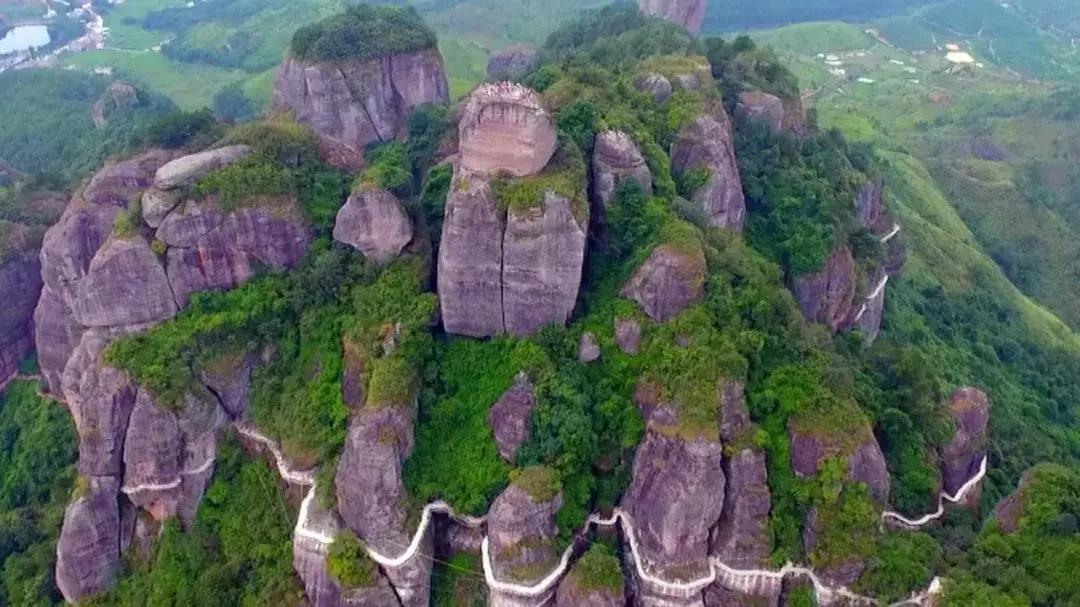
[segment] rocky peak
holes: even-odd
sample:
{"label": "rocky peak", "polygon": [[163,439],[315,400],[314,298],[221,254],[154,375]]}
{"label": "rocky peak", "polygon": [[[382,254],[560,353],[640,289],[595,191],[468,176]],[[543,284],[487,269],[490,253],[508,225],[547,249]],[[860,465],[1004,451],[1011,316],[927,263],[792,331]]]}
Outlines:
{"label": "rocky peak", "polygon": [[685,28],[692,33],[696,34],[700,32],[706,10],[707,0],[638,0],[638,5],[641,11],[647,15],[663,19],[681,26]]}
{"label": "rocky peak", "polygon": [[612,201],[620,185],[625,181],[631,179],[638,181],[647,195],[652,195],[652,176],[644,158],[631,137],[626,133],[619,131],[603,131],[597,135],[592,166],[593,183],[592,181],[593,201],[598,205],[607,205]]}
{"label": "rocky peak", "polygon": [[492,53],[487,64],[487,78],[492,81],[517,80],[532,70],[539,64],[539,52],[536,47],[529,45],[514,45]]}
{"label": "rocky peak", "polygon": [[685,175],[697,172],[705,172],[708,176],[706,183],[693,194],[692,199],[709,215],[711,226],[726,228],[739,232],[743,230],[746,218],[746,203],[736,160],[732,128],[730,120],[721,106],[710,114],[700,116],[680,131],[672,148],[671,159],[673,172]]}
{"label": "rocky peak", "polygon": [[539,174],[547,165],[557,149],[557,133],[551,116],[544,107],[539,95],[529,87],[507,82],[480,85],[467,99],[461,111],[459,123],[460,165],[469,172],[492,175],[503,172],[519,177]]}
{"label": "rocky peak", "polygon": [[273,111],[290,111],[298,122],[310,126],[319,138],[319,149],[328,162],[343,169],[356,170],[364,165],[364,150],[369,144],[394,140],[403,130],[412,111],[421,104],[449,104],[449,88],[442,57],[436,47],[416,51],[360,60],[319,61],[290,57],[283,63],[275,83],[272,105]]}

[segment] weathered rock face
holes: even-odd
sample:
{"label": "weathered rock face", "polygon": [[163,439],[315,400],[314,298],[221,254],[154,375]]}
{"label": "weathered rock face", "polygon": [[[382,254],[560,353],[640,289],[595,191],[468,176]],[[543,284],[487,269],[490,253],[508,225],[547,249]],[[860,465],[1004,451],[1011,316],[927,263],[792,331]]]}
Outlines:
{"label": "weathered rock face", "polygon": [[95,256],[85,277],[80,281],[73,307],[75,320],[85,327],[111,327],[158,323],[176,315],[178,308],[163,267],[147,242],[139,236],[128,238],[113,238],[102,247]]}
{"label": "weathered rock face", "polygon": [[777,96],[759,91],[748,91],[740,94],[737,112],[740,118],[745,120],[765,122],[775,131],[783,130],[785,115],[783,101]]}
{"label": "weathered rock face", "polygon": [[[528,585],[538,582],[555,569],[561,556],[555,545],[558,529],[555,518],[563,504],[562,492],[550,491],[548,487],[534,487],[521,480],[543,474],[539,469],[523,470],[522,477],[514,481],[493,503],[488,520],[488,536],[493,574],[497,580]],[[554,593],[554,589],[546,596],[527,599],[502,595],[496,591],[492,592],[492,605],[546,605]]]}
{"label": "weathered rock face", "polygon": [[864,483],[868,486],[871,496],[880,503],[887,503],[890,486],[890,479],[885,458],[870,428],[860,428],[856,435],[841,437],[828,437],[806,432],[790,431],[792,450],[792,467],[798,477],[803,478],[817,474],[826,460],[836,457],[842,457],[847,463],[847,481],[855,483]]}
{"label": "weathered rock face", "polygon": [[479,86],[465,102],[459,122],[460,158],[461,166],[469,172],[488,175],[505,172],[518,177],[536,175],[545,168],[557,149],[557,133],[552,119],[535,91],[520,85],[504,82]]}
{"label": "weathered rock face", "polygon": [[672,149],[672,169],[677,173],[685,174],[696,171],[708,171],[709,178],[704,186],[694,193],[693,201],[702,207],[709,216],[712,226],[732,229],[739,232],[743,230],[746,218],[746,207],[744,194],[736,160],[731,123],[723,109],[719,108],[713,114],[699,117],[680,132]]}
{"label": "weathered rock face", "polygon": [[655,103],[662,104],[668,101],[671,97],[673,93],[673,88],[671,82],[663,75],[656,73],[648,73],[640,76],[635,80],[635,86],[638,90],[647,94],[653,98]]}
{"label": "weathered rock face", "polygon": [[489,80],[497,81],[510,80],[517,80],[537,67],[539,63],[539,53],[536,47],[528,45],[514,45],[495,52],[490,55],[487,67],[487,76]]}
{"label": "weathered rock face", "polygon": [[377,263],[385,263],[398,256],[413,238],[413,227],[408,215],[396,197],[390,192],[380,189],[365,189],[352,194],[338,213],[333,234],[336,241],[352,246]]}
{"label": "weathered rock face", "polygon": [[765,453],[752,442],[756,429],[751,423],[745,400],[743,385],[738,382],[728,381],[721,387],[721,436],[730,454],[723,464],[727,483],[723,512],[713,537],[711,552],[728,565],[740,569],[760,568],[771,554],[771,540],[768,530],[769,514],[771,510],[771,497],[768,486]]}
{"label": "weathered rock face", "polygon": [[310,126],[320,138],[320,147],[328,162],[342,168],[354,170],[362,167],[365,147],[372,143],[394,140],[405,126],[409,116],[415,107],[426,103],[449,104],[449,88],[442,57],[436,48],[412,53],[385,57],[370,61],[324,62],[315,63],[290,58],[282,65],[275,83],[272,107],[274,111],[291,111],[300,123]]}
{"label": "weathered rock face", "polygon": [[438,286],[444,325],[449,333],[478,337],[508,334],[525,337],[550,324],[564,324],[570,316],[576,303],[584,260],[586,236],[573,211],[573,202],[548,191],[540,208],[505,211],[495,201],[490,185],[482,176],[470,173],[458,167],[447,203],[439,256]]}
{"label": "weathered rock face", "polygon": [[[408,498],[402,475],[402,465],[413,449],[413,428],[415,413],[414,408],[370,403],[354,415],[335,477],[338,505],[342,519],[367,545],[385,555],[395,557],[403,553],[412,540],[411,531],[406,527],[408,512],[402,506]],[[430,525],[416,555],[400,567],[384,569],[402,604],[408,607],[424,607],[429,603],[434,533]]]}
{"label": "weathered rock face", "polygon": [[700,32],[706,9],[706,0],[638,0],[638,5],[641,11],[647,15],[663,19],[684,27],[692,33],[696,34]]}
{"label": "weathered rock face", "polygon": [[486,180],[469,174],[457,167],[447,202],[438,264],[438,285],[443,321],[447,331],[456,334],[477,337],[500,335],[505,331],[502,295],[502,278],[503,236],[506,226],[505,214],[498,208],[489,184]]}
{"label": "weathered rock face", "polygon": [[884,181],[877,180],[866,183],[857,191],[855,205],[857,219],[861,225],[876,235],[882,236],[888,233],[893,227],[894,223],[885,205],[883,196],[884,190]]}
{"label": "weathered rock face", "polygon": [[663,323],[704,299],[705,257],[700,245],[695,243],[689,251],[670,245],[662,245],[656,248],[621,291],[621,296],[636,301],[653,321]]}
{"label": "weathered rock face", "polygon": [[1021,519],[1024,514],[1026,506],[1025,494],[1028,487],[1035,481],[1038,467],[1026,470],[1022,477],[1017,490],[1004,498],[998,503],[993,512],[993,518],[1002,532],[1008,534],[1012,534],[1019,530]]}
{"label": "weathered rock face", "polygon": [[311,240],[311,232],[294,201],[287,199],[266,201],[258,206],[246,206],[227,213],[223,212],[214,197],[203,200],[186,202],[166,217],[157,232],[157,239],[167,245],[166,268],[169,285],[178,305],[186,307],[192,294],[199,291],[232,289],[255,277],[260,267],[276,270],[288,269],[298,264],[306,253]]}
{"label": "weathered rock face", "polygon": [[114,477],[94,477],[89,479],[85,494],[69,505],[65,513],[63,526],[57,546],[56,583],[66,600],[71,603],[77,603],[82,599],[108,589],[116,575],[119,565],[121,540],[120,535],[121,522],[117,494],[120,482]]}
{"label": "weathered rock face", "polygon": [[[68,401],[80,438],[79,445],[79,471],[86,476],[117,476],[121,475],[124,444],[128,426],[128,420],[135,403],[136,390],[127,374],[109,367],[99,368],[94,355],[86,369],[80,376],[75,390],[66,390]],[[104,339],[91,332],[86,335],[80,348],[104,349]],[[84,345],[90,341],[97,341],[93,346]]]}
{"label": "weathered rock face", "polygon": [[518,451],[529,435],[529,421],[537,403],[536,399],[535,388],[527,376],[523,373],[518,376],[513,386],[492,406],[489,412],[489,420],[500,455],[510,463],[516,462]]}
{"label": "weathered rock face", "polygon": [[154,150],[122,162],[108,165],[95,175],[84,189],[74,197],[58,222],[45,235],[40,258],[45,287],[35,313],[35,339],[39,353],[39,364],[53,394],[62,395],[61,376],[85,329],[76,319],[74,309],[77,302],[80,284],[90,271],[91,263],[111,233],[116,216],[152,184],[157,169],[176,155],[170,152]]}
{"label": "weathered rock face", "polygon": [[842,245],[831,254],[824,268],[816,273],[795,278],[794,292],[804,315],[810,321],[826,325],[834,332],[845,330],[852,313],[856,290],[855,263],[850,249]]}
{"label": "weathered rock face", "polygon": [[[983,459],[986,455],[987,433],[990,416],[990,402],[988,396],[982,391],[976,388],[967,387],[956,391],[949,400],[948,411],[958,427],[952,441],[941,450],[944,492],[954,495],[977,473]],[[979,503],[978,491],[971,493],[971,498],[964,503],[969,505]]]}
{"label": "weathered rock face", "polygon": [[564,325],[569,319],[575,307],[580,286],[587,238],[585,229],[575,217],[572,200],[548,191],[544,197],[542,208],[508,212],[503,245],[503,265],[502,272],[505,333],[520,337],[528,336],[551,324]]}
{"label": "weathered rock face", "polygon": [[[17,372],[21,361],[33,351],[33,313],[43,286],[37,248],[10,254],[7,259],[0,258],[0,293],[4,293],[4,307],[0,315],[0,385]],[[0,250],[5,248],[0,235]]]}
{"label": "weathered rock face", "polygon": [[[724,508],[726,478],[723,471],[723,447],[718,437],[701,436],[689,439],[663,431],[677,423],[677,413],[667,405],[659,403],[654,407],[645,407],[649,428],[635,455],[632,481],[620,505],[634,522],[640,554],[648,570],[666,579],[690,581],[706,577],[710,571],[709,556],[709,531],[718,523]],[[673,598],[663,589],[653,587],[643,579],[637,581],[645,604],[649,604],[649,597],[660,600]],[[694,597],[681,596],[674,604],[701,604],[701,596],[698,592]]]}
{"label": "weathered rock face", "polygon": [[625,181],[631,179],[638,181],[648,196],[652,194],[652,180],[651,173],[644,158],[632,139],[628,134],[618,131],[604,131],[597,135],[592,167],[593,181],[593,202],[598,205],[607,205],[612,201],[620,185]]}

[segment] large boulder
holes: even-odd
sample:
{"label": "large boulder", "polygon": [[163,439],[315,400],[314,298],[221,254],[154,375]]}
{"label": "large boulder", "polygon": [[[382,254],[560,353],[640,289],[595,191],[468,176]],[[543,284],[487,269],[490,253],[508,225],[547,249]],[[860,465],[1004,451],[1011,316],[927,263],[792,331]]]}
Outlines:
{"label": "large boulder", "polygon": [[685,175],[703,171],[708,177],[704,185],[693,194],[692,199],[709,215],[711,226],[726,228],[739,232],[743,230],[746,219],[746,203],[736,159],[731,122],[723,108],[717,108],[714,112],[697,118],[679,132],[672,150],[672,168],[677,173]]}
{"label": "large boulder", "polygon": [[636,301],[653,321],[663,323],[704,299],[704,291],[706,262],[700,243],[694,242],[683,245],[662,245],[656,248],[622,289],[621,296]]}
{"label": "large boulder", "polygon": [[423,104],[449,104],[449,87],[441,55],[436,48],[416,52],[393,55],[365,61],[353,60],[317,62],[288,58],[279,71],[274,87],[272,110],[291,112],[299,122],[312,128],[318,137],[320,150],[329,162],[342,168],[354,170],[363,166],[364,150],[369,144],[394,140],[405,127],[409,116],[416,107]]}
{"label": "large boulder", "polygon": [[522,373],[515,379],[514,385],[490,408],[488,419],[501,457],[511,463],[516,462],[519,449],[528,438],[530,420],[537,403],[536,398],[535,387],[526,374]]}
{"label": "large boulder", "polygon": [[160,167],[155,174],[154,187],[160,190],[171,190],[195,184],[200,179],[212,172],[245,159],[251,152],[251,147],[244,145],[232,145],[185,156],[174,160]]}
{"label": "large boulder", "polygon": [[537,67],[539,63],[539,53],[536,47],[528,45],[514,45],[492,53],[487,64],[487,78],[494,81],[517,80]]}
{"label": "large boulder", "polygon": [[504,172],[517,177],[539,174],[547,165],[557,149],[557,131],[551,116],[543,106],[540,96],[533,90],[517,84],[502,82],[481,85],[467,99],[461,112],[459,122],[460,162],[462,167],[471,172],[492,175]]}
{"label": "large boulder", "polygon": [[108,86],[103,94],[93,105],[91,111],[91,116],[96,127],[103,128],[108,124],[109,117],[115,112],[136,107],[140,104],[138,91],[134,85],[124,81],[114,81]]}
{"label": "large boulder", "polygon": [[612,201],[620,185],[625,181],[631,179],[638,181],[647,195],[652,195],[652,177],[645,160],[632,138],[626,133],[619,131],[603,131],[597,135],[592,167],[593,181],[593,201],[598,205],[607,205]]}
{"label": "large boulder", "polygon": [[[971,387],[958,389],[951,397],[948,406],[948,412],[956,424],[956,431],[952,440],[941,449],[943,490],[953,496],[978,472],[981,464],[986,455],[991,404],[988,396],[981,390]],[[976,491],[969,494],[964,502],[965,506],[978,504],[980,492]]]}
{"label": "large boulder", "polygon": [[[498,581],[528,585],[535,584],[556,569],[561,555],[556,544],[558,533],[556,517],[563,504],[561,489],[556,473],[552,469],[537,467],[518,472],[508,488],[494,502],[488,516],[488,538],[492,573]],[[553,590],[546,596],[526,599],[503,595],[497,591],[492,592],[492,605],[546,605]]]}
{"label": "large boulder", "polygon": [[852,316],[856,292],[855,260],[848,246],[839,246],[829,257],[824,267],[818,272],[797,277],[794,281],[794,292],[804,316],[812,322],[824,324],[834,332],[843,331],[850,327],[849,322]]}
{"label": "large boulder", "polygon": [[740,94],[736,112],[739,117],[748,121],[759,121],[768,125],[775,131],[779,131],[783,128],[785,115],[783,103],[779,97],[771,94],[759,91],[747,91]]}
{"label": "large boulder", "polygon": [[570,571],[559,584],[554,607],[623,607],[627,604],[622,573],[619,561],[615,556],[607,554],[603,547],[596,546],[585,553],[574,565]]}
{"label": "large boulder", "polygon": [[574,212],[574,202],[563,196],[547,191],[540,207],[520,210],[512,209],[508,211],[503,246],[502,274],[505,333],[519,337],[526,337],[550,325],[565,325],[572,313],[577,301],[584,266],[587,228],[580,223]]}
{"label": "large boulder", "polygon": [[638,5],[641,11],[650,16],[659,18],[680,25],[692,33],[696,34],[700,32],[706,10],[707,0],[638,0]]}
{"label": "large boulder", "polygon": [[358,191],[353,193],[338,213],[333,233],[334,239],[357,249],[377,263],[385,263],[396,257],[413,239],[413,227],[408,215],[397,198],[386,190],[371,188]]}
{"label": "large boulder", "polygon": [[660,73],[650,72],[641,75],[635,79],[635,87],[640,91],[650,96],[656,103],[661,104],[667,102],[673,94],[674,90],[671,81]]}
{"label": "large boulder", "polygon": [[80,478],[80,492],[65,511],[63,527],[57,544],[57,554],[55,575],[57,586],[67,601],[75,604],[110,587],[119,569],[121,537],[121,524],[117,492],[120,482],[114,477]]}

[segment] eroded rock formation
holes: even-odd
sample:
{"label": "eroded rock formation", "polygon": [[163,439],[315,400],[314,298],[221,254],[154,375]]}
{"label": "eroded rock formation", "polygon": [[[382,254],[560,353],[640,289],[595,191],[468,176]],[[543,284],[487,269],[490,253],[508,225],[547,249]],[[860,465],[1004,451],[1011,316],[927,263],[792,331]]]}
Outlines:
{"label": "eroded rock formation", "polygon": [[619,187],[624,181],[632,179],[638,182],[647,195],[652,195],[652,176],[644,158],[631,137],[626,133],[619,131],[604,131],[597,135],[592,167],[593,180],[592,184],[593,202],[601,207],[611,203]]}
{"label": "eroded rock formation", "polygon": [[535,175],[546,167],[557,148],[557,134],[552,118],[544,107],[538,94],[527,87],[506,82],[481,85],[475,90],[464,104],[459,122],[460,164],[466,171],[483,175],[494,175],[502,171],[518,177]]}
{"label": "eroded rock formation", "polygon": [[516,80],[520,78],[536,68],[539,62],[539,53],[537,48],[529,45],[514,45],[492,53],[487,64],[487,78],[493,81]]}
{"label": "eroded rock formation", "polygon": [[[944,491],[954,496],[978,471],[983,459],[986,455],[987,434],[990,417],[990,401],[986,393],[976,388],[967,387],[958,390],[951,396],[948,406],[948,412],[956,423],[956,432],[950,443],[941,449],[943,484]],[[980,491],[976,490],[964,501],[964,505],[974,505],[979,503]]]}
{"label": "eroded rock formation", "polygon": [[40,233],[27,226],[0,220],[0,293],[4,294],[4,311],[0,315],[0,386],[17,373],[21,361],[33,351],[33,313],[43,286],[39,259]]}
{"label": "eroded rock formation", "polygon": [[352,246],[377,263],[385,263],[398,256],[413,239],[413,228],[411,220],[398,199],[391,193],[385,190],[372,188],[355,191],[338,213],[333,234],[336,241]]}
{"label": "eroded rock formation", "polygon": [[872,497],[881,504],[887,503],[890,489],[890,478],[884,456],[868,423],[859,425],[853,432],[840,433],[824,428],[820,431],[796,428],[794,422],[790,431],[793,471],[801,478],[809,477],[818,473],[828,459],[841,458],[846,465],[846,478],[848,482],[866,484]]}
{"label": "eroded rock formation", "polygon": [[676,245],[665,244],[657,247],[622,289],[621,296],[636,301],[652,320],[659,323],[665,322],[703,299],[705,294],[705,278],[706,262],[700,243],[693,242]]}
{"label": "eroded rock formation", "polygon": [[310,126],[319,138],[321,151],[328,162],[345,169],[355,170],[362,167],[365,147],[372,143],[394,140],[403,129],[412,110],[423,104],[445,104],[449,102],[449,88],[442,57],[436,48],[411,53],[388,56],[369,61],[313,62],[292,58],[287,59],[281,68],[274,86],[272,110],[292,112],[298,122]]}
{"label": "eroded rock formation", "polygon": [[519,449],[528,438],[531,415],[537,404],[534,386],[526,374],[522,373],[515,380],[514,384],[490,409],[488,418],[501,457],[511,463],[516,462]]}
{"label": "eroded rock formation", "polygon": [[496,199],[489,180],[457,166],[447,203],[439,256],[438,288],[444,325],[449,333],[477,337],[504,335],[527,336],[550,324],[565,324],[576,305],[585,255],[586,231],[575,214],[575,202],[549,191],[544,194],[542,203],[536,208],[504,210]]}
{"label": "eroded rock formation", "polygon": [[121,545],[120,528],[120,510],[117,496],[119,481],[114,477],[97,477],[81,480],[85,485],[65,511],[64,522],[57,546],[56,583],[61,592],[68,601],[74,603],[79,599],[107,590],[111,585],[118,571]]}
{"label": "eroded rock formation", "polygon": [[739,232],[743,230],[746,219],[746,203],[736,160],[731,123],[723,108],[718,108],[709,115],[700,116],[680,131],[672,150],[671,159],[673,172],[685,175],[696,173],[707,173],[707,181],[693,195],[693,200],[709,215],[711,226],[727,228]]}
{"label": "eroded rock formation", "polygon": [[641,11],[650,16],[660,18],[684,27],[692,33],[696,34],[700,32],[706,10],[707,0],[638,0],[638,5]]}

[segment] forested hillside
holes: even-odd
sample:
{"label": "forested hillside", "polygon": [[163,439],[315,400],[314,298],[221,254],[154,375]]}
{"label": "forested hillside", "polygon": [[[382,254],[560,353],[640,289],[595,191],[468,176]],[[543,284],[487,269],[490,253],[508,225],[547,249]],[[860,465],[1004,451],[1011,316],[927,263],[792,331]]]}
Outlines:
{"label": "forested hillside", "polygon": [[[208,70],[205,83],[170,83],[193,103],[214,98],[215,111],[181,112],[139,82],[38,69],[0,74],[0,98],[42,97],[0,127],[0,288],[9,304],[0,320],[0,464],[0,604],[426,606],[809,605],[924,603],[959,606],[1066,606],[1080,601],[1080,342],[1077,300],[1077,93],[1065,84],[1067,62],[997,61],[1012,29],[965,29],[937,4],[711,3],[706,31],[827,17],[878,22],[800,24],[751,36],[694,36],[694,0],[626,3],[589,10],[556,3],[521,14],[482,0],[379,7],[233,0],[181,8],[133,0],[111,7],[117,44],[143,45],[170,36],[152,65]],[[536,53],[515,50],[512,79],[474,86],[489,43],[537,42]],[[964,23],[1046,22],[1053,5],[978,8]],[[930,47],[900,37],[930,31]],[[1023,57],[1045,57],[1048,47],[1028,46]]]}

